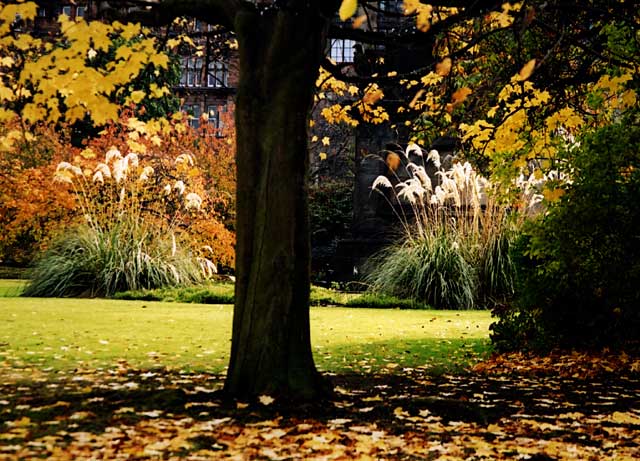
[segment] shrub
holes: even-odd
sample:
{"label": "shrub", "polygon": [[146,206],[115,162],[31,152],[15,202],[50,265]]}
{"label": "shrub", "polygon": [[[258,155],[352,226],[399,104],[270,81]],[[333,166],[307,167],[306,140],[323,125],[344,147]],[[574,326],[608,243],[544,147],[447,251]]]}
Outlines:
{"label": "shrub", "polygon": [[459,249],[457,242],[444,232],[439,234],[420,237],[386,249],[379,255],[373,258],[374,269],[368,270],[366,281],[371,285],[371,291],[407,299],[411,299],[440,308],[449,309],[468,309],[474,307],[474,296],[476,285],[476,275],[473,268],[465,259]]}
{"label": "shrub", "polygon": [[[58,164],[65,161],[84,169],[95,169],[97,153],[103,153],[113,148],[123,152],[137,152],[141,162],[153,167],[156,173],[152,180],[174,174],[203,199],[201,212],[188,218],[188,227],[181,229],[191,237],[185,241],[193,252],[202,252],[203,248],[209,248],[202,255],[213,261],[220,268],[232,268],[234,264],[235,178],[235,133],[231,118],[227,114],[223,130],[217,130],[204,122],[199,130],[191,129],[180,115],[170,120],[151,120],[145,123],[131,116],[129,112],[125,111],[119,120],[104,127],[99,136],[85,141],[84,148],[72,147],[66,135],[71,129],[62,125],[56,132],[46,127],[37,127],[33,133],[26,133],[22,142],[16,142],[7,150],[0,149],[0,262],[27,265],[47,247],[59,230],[71,227],[85,220],[73,189],[58,187],[52,189],[51,180]],[[189,159],[175,172],[177,158]],[[11,128],[10,124],[0,125],[0,131]]]}
{"label": "shrub", "polygon": [[[517,228],[517,214],[509,215],[506,207],[499,202],[497,193],[491,184],[475,172],[469,163],[456,163],[449,171],[441,168],[439,154],[432,150],[422,166],[409,162],[406,168],[409,178],[394,185],[387,177],[379,177],[373,184],[373,190],[384,193],[383,189],[390,190],[391,195],[385,195],[396,212],[403,229],[402,242],[384,250],[369,262],[366,279],[373,291],[417,300],[439,308],[466,309],[502,303],[514,293],[514,267],[508,250]],[[425,165],[436,170],[440,185],[433,186]],[[420,155],[419,149],[411,145],[407,149],[407,154],[412,150]]]}
{"label": "shrub", "polygon": [[[23,136],[9,146],[0,146],[0,263],[25,266],[31,262],[36,254],[46,246],[56,228],[66,225],[74,203],[73,196],[65,191],[51,194],[51,180],[57,163],[63,159],[60,154],[68,144],[64,136],[45,126],[38,125],[27,131],[22,131]],[[0,124],[0,137],[12,130],[22,130],[16,119]]]}
{"label": "shrub", "polygon": [[584,136],[579,147],[565,153],[572,166],[572,183],[566,186],[564,195],[541,216],[526,227],[516,252],[521,262],[518,276],[519,294],[514,307],[496,312],[498,320],[492,327],[492,339],[499,349],[566,347],[637,346],[640,334],[640,239],[637,232],[640,227],[640,131],[637,118],[632,117],[604,127]]}
{"label": "shrub", "polygon": [[331,280],[331,273],[328,271],[332,264],[338,241],[345,238],[349,235],[352,217],[352,195],[353,181],[348,179],[334,180],[328,180],[321,177],[317,182],[310,185],[309,190],[310,235],[312,251],[312,280],[319,282]]}
{"label": "shrub", "polygon": [[189,236],[184,230],[201,208],[202,200],[198,194],[189,192],[181,176],[188,180],[188,174],[192,161],[187,153],[176,158],[174,168],[167,172],[162,164],[155,167],[142,164],[138,155],[131,153],[124,157],[116,148],[106,152],[105,161],[96,163],[92,169],[79,167],[63,161],[57,167],[55,180],[66,185],[75,193],[84,222],[72,232],[61,236],[37,264],[32,279],[24,294],[30,296],[111,295],[117,291],[192,283],[215,271],[215,267],[209,260],[182,249]]}
{"label": "shrub", "polygon": [[53,244],[45,253],[33,270],[31,280],[23,292],[23,296],[55,297],[78,296],[109,296],[119,291],[145,289],[167,286],[188,285],[202,280],[203,276],[200,266],[192,257],[174,245],[171,237],[157,232],[157,229],[131,226],[130,222],[123,221],[105,229],[88,226],[81,226],[57,240]]}

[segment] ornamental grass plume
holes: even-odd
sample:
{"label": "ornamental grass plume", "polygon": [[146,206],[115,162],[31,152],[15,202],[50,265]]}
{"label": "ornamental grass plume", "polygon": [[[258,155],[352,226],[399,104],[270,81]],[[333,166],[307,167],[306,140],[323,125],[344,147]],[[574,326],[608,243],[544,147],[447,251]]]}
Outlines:
{"label": "ornamental grass plume", "polygon": [[[393,210],[402,228],[400,240],[370,260],[366,280],[373,291],[393,296],[408,297],[438,308],[465,308],[484,307],[511,296],[514,290],[514,266],[509,254],[509,245],[519,225],[517,217],[499,200],[497,191],[491,183],[476,172],[469,162],[455,162],[449,170],[443,169],[439,153],[432,149],[426,156],[420,155],[423,165],[408,162],[406,166],[407,179],[401,180],[395,175],[395,187],[389,178],[380,175],[374,182],[371,189],[383,195]],[[431,164],[437,168],[433,182],[426,172],[426,164]],[[407,157],[416,150],[410,145],[407,149]]]}
{"label": "ornamental grass plume", "polygon": [[[33,272],[32,280],[25,291],[25,296],[109,296],[119,291],[196,283],[216,272],[216,267],[207,257],[195,254],[190,248],[188,233],[184,231],[193,215],[199,213],[204,201],[196,192],[188,192],[187,184],[181,179],[175,180],[172,172],[158,174],[152,166],[144,164],[138,154],[130,153],[124,156],[116,149],[108,149],[103,162],[96,163],[94,167],[83,169],[68,162],[60,162],[55,173],[55,180],[69,185],[76,196],[80,214],[84,217],[84,222],[59,237],[38,262]],[[189,159],[185,156],[178,164]]]}

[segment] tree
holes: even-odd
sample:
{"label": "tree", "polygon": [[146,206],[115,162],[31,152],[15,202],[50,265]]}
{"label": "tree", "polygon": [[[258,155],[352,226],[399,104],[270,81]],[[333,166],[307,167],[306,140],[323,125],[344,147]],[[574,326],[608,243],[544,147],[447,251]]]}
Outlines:
{"label": "tree", "polygon": [[[333,36],[355,39],[367,43],[434,43],[440,34],[454,36],[463,26],[466,33],[455,48],[423,58],[423,68],[409,69],[408,73],[422,72],[435,66],[441,76],[447,75],[453,59],[464,55],[473,45],[491,37],[496,29],[526,28],[528,11],[525,7],[511,9],[508,3],[489,1],[475,2],[470,6],[454,1],[434,2],[431,8],[416,1],[404,3],[414,7],[408,11],[418,22],[407,30],[384,33],[355,29],[349,24],[338,27],[332,20],[342,4],[341,19],[347,19],[355,10],[356,1],[318,1],[252,2],[210,0],[190,2],[190,12],[198,5],[205,21],[216,22],[222,20],[235,31],[239,45],[241,66],[236,112],[238,135],[238,209],[237,278],[231,358],[225,389],[233,395],[248,396],[266,393],[312,398],[323,394],[326,389],[314,366],[309,340],[308,292],[309,282],[309,246],[306,190],[307,160],[307,120],[314,85],[330,28]],[[580,17],[581,27],[566,25],[566,29],[582,32],[581,40],[598,38],[597,31],[590,31],[584,22],[602,17]],[[370,84],[376,77],[349,77],[328,64],[337,78]],[[559,2],[549,5],[544,15],[551,17],[568,6]],[[377,2],[361,1],[360,6],[382,14]],[[473,28],[493,12],[496,18],[483,28]],[[447,95],[459,104],[465,99],[464,95],[455,100],[455,90],[448,86]],[[527,61],[513,63],[516,73]],[[391,72],[382,78],[403,78]],[[597,4],[589,11],[601,14]],[[167,7],[177,2],[161,2]],[[550,52],[552,47],[537,52]]]}
{"label": "tree", "polygon": [[[588,67],[613,57],[603,45],[607,38],[601,33],[607,21],[632,19],[638,17],[631,4],[596,1],[588,2],[587,14],[573,16],[567,12],[583,10],[582,2],[509,2],[482,0],[470,3],[456,0],[434,1],[429,6],[416,0],[404,0],[404,10],[393,11],[390,16],[411,18],[410,25],[381,32],[371,28],[353,27],[349,21],[338,25],[332,22],[339,9],[342,20],[350,19],[359,5],[363,14],[356,19],[360,25],[370,23],[374,13],[384,15],[380,2],[361,0],[275,0],[271,1],[219,0],[134,0],[108,3],[142,7],[134,18],[165,25],[179,15],[193,16],[212,24],[220,24],[235,32],[240,52],[240,78],[236,106],[238,181],[237,190],[237,278],[231,356],[225,390],[234,396],[249,397],[264,394],[310,399],[326,395],[328,387],[314,366],[310,342],[309,313],[309,231],[306,186],[308,154],[307,128],[314,87],[329,35],[374,45],[417,46],[419,50],[432,49],[418,59],[419,65],[402,69],[402,74],[390,69],[385,74],[351,75],[326,60],[323,65],[337,78],[367,86],[361,107],[364,112],[384,95],[374,84],[398,82],[413,87],[412,79],[424,79],[425,90],[412,101],[414,107],[434,109],[416,102],[430,94],[427,87],[437,86],[437,98],[445,123],[467,99],[473,79],[454,79],[455,71],[465,57],[477,64],[478,81],[494,92],[499,91],[500,75],[491,68],[504,68],[472,57],[478,46],[502,31],[512,32],[516,45],[531,25],[547,26],[545,20],[538,24],[536,17],[555,18],[561,13],[559,30],[552,23],[546,33],[558,36],[551,44],[537,43],[535,48],[540,59],[532,62],[528,55],[504,56],[501,61],[510,67],[502,76],[519,72],[524,82],[545,62],[545,54],[553,54],[555,45],[570,36],[573,50],[581,50]],[[575,76],[583,70],[571,56],[566,69]],[[383,112],[372,106],[373,117],[380,117]]]}

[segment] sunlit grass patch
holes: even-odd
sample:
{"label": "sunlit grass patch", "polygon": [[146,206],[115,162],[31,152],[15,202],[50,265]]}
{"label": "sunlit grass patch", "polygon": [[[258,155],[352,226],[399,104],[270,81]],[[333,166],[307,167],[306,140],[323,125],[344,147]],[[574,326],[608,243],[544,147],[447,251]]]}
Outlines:
{"label": "sunlit grass patch", "polygon": [[[144,369],[165,368],[190,371],[224,372],[229,359],[232,313],[232,306],[91,299],[4,298],[0,307],[0,375],[16,370],[52,373],[94,369],[113,369],[122,366]],[[357,309],[326,307],[316,307],[311,309],[312,343],[318,367],[325,372],[402,372],[403,368],[422,367],[434,372],[458,370],[485,355],[489,347],[488,334],[490,314],[484,311],[444,311]]]}
{"label": "sunlit grass patch", "polygon": [[27,280],[11,279],[0,279],[0,297],[10,297],[19,296],[24,288],[28,281]]}

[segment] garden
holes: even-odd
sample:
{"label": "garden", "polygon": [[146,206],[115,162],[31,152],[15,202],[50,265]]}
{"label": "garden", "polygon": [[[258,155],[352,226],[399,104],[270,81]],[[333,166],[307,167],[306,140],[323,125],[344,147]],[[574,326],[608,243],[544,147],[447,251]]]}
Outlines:
{"label": "garden", "polygon": [[[100,21],[75,17],[77,6],[55,19],[55,32],[41,34],[38,20],[47,14],[38,2],[0,3],[0,349],[0,460],[225,459],[631,460],[640,458],[640,208],[640,113],[638,103],[638,17],[624,4],[588,9],[563,23],[564,2],[505,3],[488,10],[408,1],[393,9],[383,1],[310,2],[303,8],[212,0],[207,8],[186,11],[181,2],[153,2],[133,24],[118,16],[118,10],[93,12]],[[209,64],[211,59],[240,60],[236,87],[223,89],[231,102],[200,117],[180,109],[197,91],[188,92],[190,53]],[[346,281],[327,282],[341,239],[354,239],[355,218],[377,223],[375,243],[384,242]],[[324,59],[326,31],[338,38],[357,36],[351,63]],[[410,28],[377,32],[382,14]],[[188,30],[190,13],[213,24],[209,29]],[[454,139],[451,153],[434,147],[443,138]],[[396,49],[414,43],[411,57]],[[382,42],[397,54],[380,55]]]}

